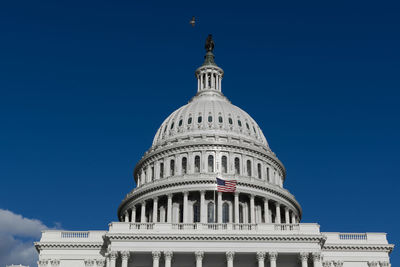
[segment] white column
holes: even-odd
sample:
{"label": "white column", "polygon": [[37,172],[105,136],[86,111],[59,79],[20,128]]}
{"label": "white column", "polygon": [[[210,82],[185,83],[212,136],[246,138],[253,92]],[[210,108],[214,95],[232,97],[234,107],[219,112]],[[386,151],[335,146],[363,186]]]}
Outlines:
{"label": "white column", "polygon": [[290,223],[289,211],[288,207],[285,207],[285,223],[288,224]]}
{"label": "white column", "polygon": [[275,223],[279,224],[281,223],[281,219],[280,204],[277,202],[275,202],[276,212]]}
{"label": "white column", "polygon": [[292,211],[291,216],[291,223],[294,224],[296,223],[296,219],[294,211]]}
{"label": "white column", "polygon": [[184,191],[183,194],[183,223],[187,223],[188,221],[188,196],[189,192],[188,191]]}
{"label": "white column", "polygon": [[222,223],[222,192],[218,192],[218,199],[217,203],[218,207],[217,212],[217,216],[218,220],[217,221],[218,223]]}
{"label": "white column", "polygon": [[129,215],[128,211],[125,211],[124,216],[124,222],[129,222]]}
{"label": "white column", "polygon": [[255,222],[255,211],[254,196],[252,193],[250,196],[250,223],[254,224]]}
{"label": "white column", "polygon": [[202,267],[202,261],[204,256],[204,252],[202,251],[196,251],[195,253],[196,263],[196,267]]}
{"label": "white column", "polygon": [[122,251],[121,254],[122,262],[121,267],[128,267],[129,251]]}
{"label": "white column", "polygon": [[154,251],[152,252],[153,262],[153,267],[159,267],[159,259],[161,255],[161,252],[159,251]]}
{"label": "white column", "polygon": [[203,190],[201,191],[200,192],[200,221],[201,223],[205,223],[207,222],[206,217],[206,213],[207,215],[206,211],[205,198],[205,191]]}
{"label": "white column", "polygon": [[269,252],[268,254],[270,262],[270,267],[276,267],[276,262],[278,255],[278,253],[276,252]]}
{"label": "white column", "polygon": [[167,207],[167,223],[171,223],[172,221],[172,194],[168,194]]}
{"label": "white column", "polygon": [[313,266],[316,267],[322,267],[322,256],[320,252],[315,252],[312,254],[313,262]]}
{"label": "white column", "polygon": [[240,219],[239,214],[239,194],[240,193],[236,192],[234,194],[234,209],[235,223],[239,223],[239,217]]}
{"label": "white column", "polygon": [[265,255],[267,253],[259,251],[256,255],[258,263],[258,267],[264,267]]}
{"label": "white column", "polygon": [[200,76],[199,75],[197,76],[198,82],[198,91],[200,91]]}
{"label": "white column", "polygon": [[110,265],[110,254],[108,253],[105,254],[106,258],[106,267],[110,267],[111,263]]}
{"label": "white column", "polygon": [[211,78],[211,87],[214,88],[215,88],[215,83],[214,72],[212,71],[210,72]]}
{"label": "white column", "polygon": [[270,216],[269,207],[269,203],[267,198],[264,198],[264,222],[266,223],[270,223]]}
{"label": "white column", "polygon": [[235,252],[231,251],[230,251],[226,252],[227,267],[233,267],[233,263],[234,257]]}
{"label": "white column", "polygon": [[131,222],[134,222],[132,223],[136,222],[136,207],[134,206],[132,207],[131,216]]}
{"label": "white column", "polygon": [[159,222],[158,221],[158,197],[154,197],[153,200],[153,223]]}
{"label": "white column", "polygon": [[301,266],[304,267],[308,267],[308,254],[310,254],[306,252],[302,252],[299,254],[299,258],[301,262]]}
{"label": "white column", "polygon": [[144,200],[141,204],[141,223],[145,223],[146,221],[146,203]]}
{"label": "white column", "polygon": [[173,252],[171,251],[164,251],[164,255],[165,267],[171,267],[171,259],[172,261]]}
{"label": "white column", "polygon": [[221,91],[221,84],[222,76],[219,76],[219,91]]}
{"label": "white column", "polygon": [[118,254],[116,253],[118,252],[113,251],[111,252],[110,253],[110,267],[116,267],[116,259]]}

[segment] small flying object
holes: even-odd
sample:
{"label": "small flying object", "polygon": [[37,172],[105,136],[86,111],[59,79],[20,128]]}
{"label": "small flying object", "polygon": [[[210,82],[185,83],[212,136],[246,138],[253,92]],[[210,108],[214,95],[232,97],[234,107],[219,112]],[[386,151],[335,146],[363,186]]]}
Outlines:
{"label": "small flying object", "polygon": [[195,16],[193,16],[189,23],[192,25],[193,28],[195,26],[195,22],[196,22]]}

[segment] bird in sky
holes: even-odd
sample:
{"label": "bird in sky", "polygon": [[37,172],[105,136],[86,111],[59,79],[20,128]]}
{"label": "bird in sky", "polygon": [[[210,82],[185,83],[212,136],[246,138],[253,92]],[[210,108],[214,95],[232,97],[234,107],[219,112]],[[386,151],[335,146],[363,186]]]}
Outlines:
{"label": "bird in sky", "polygon": [[193,16],[189,23],[192,25],[193,28],[195,26],[195,22],[196,22],[195,16]]}

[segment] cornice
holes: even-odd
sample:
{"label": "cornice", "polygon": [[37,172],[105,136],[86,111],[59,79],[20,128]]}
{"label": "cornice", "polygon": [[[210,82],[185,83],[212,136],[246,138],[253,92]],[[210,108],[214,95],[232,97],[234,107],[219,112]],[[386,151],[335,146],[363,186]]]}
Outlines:
{"label": "cornice", "polygon": [[34,244],[38,252],[39,251],[45,249],[92,249],[97,250],[102,248],[104,243],[102,242],[52,242],[35,242]]}
{"label": "cornice", "polygon": [[391,253],[394,248],[394,244],[386,244],[388,245],[382,244],[383,245],[377,244],[325,244],[322,248],[323,251],[344,251],[342,250],[349,251],[383,251],[389,253]]}
{"label": "cornice", "polygon": [[[211,175],[207,175],[203,174],[201,178],[186,178],[182,177],[166,178],[156,180],[152,182],[146,184],[134,190],[125,197],[122,201],[118,208],[117,213],[118,219],[125,206],[135,199],[137,199],[147,194],[150,194],[157,191],[165,191],[161,194],[164,195],[167,188],[170,191],[177,187],[188,185],[203,185],[199,189],[204,189],[204,185],[215,185],[215,179]],[[281,198],[287,201],[296,208],[300,218],[301,218],[302,211],[301,207],[292,194],[291,194],[285,189],[268,184],[256,181],[256,179],[242,178],[244,179],[238,179],[238,186],[245,187],[251,189],[257,189],[276,196]]]}
{"label": "cornice", "polygon": [[281,243],[279,242],[288,242],[288,241],[296,243],[314,243],[323,244],[327,238],[321,235],[291,235],[293,236],[285,235],[223,235],[207,234],[195,235],[191,234],[187,235],[183,235],[153,234],[136,234],[107,234],[106,237],[110,241],[178,241],[232,241],[255,242],[264,242],[264,241]]}

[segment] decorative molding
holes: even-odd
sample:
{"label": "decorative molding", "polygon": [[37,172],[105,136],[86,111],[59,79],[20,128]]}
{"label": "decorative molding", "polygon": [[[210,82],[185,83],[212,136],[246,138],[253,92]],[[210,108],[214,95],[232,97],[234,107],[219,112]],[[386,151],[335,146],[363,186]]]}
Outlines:
{"label": "decorative molding", "polygon": [[333,263],[334,267],[342,267],[343,265],[343,261],[333,261]]}
{"label": "decorative molding", "polygon": [[367,263],[369,267],[378,267],[378,262],[376,261],[370,261]]}
{"label": "decorative molding", "polygon": [[383,251],[389,253],[391,253],[394,247],[394,245],[390,244],[385,245],[387,244],[378,245],[374,244],[370,245],[366,244],[335,244],[331,245],[324,245],[322,248],[323,251]]}
{"label": "decorative molding", "polygon": [[94,259],[85,259],[84,262],[85,266],[90,267],[94,266],[95,262]]}
{"label": "decorative molding", "polygon": [[389,267],[390,266],[390,262],[388,261],[381,261],[379,262],[380,266],[381,267]]}
{"label": "decorative molding", "polygon": [[87,243],[70,243],[72,242],[67,243],[63,243],[53,242],[54,243],[46,242],[37,242],[36,241],[35,246],[38,251],[45,249],[87,249],[100,250],[104,244],[99,242]]}
{"label": "decorative molding", "polygon": [[322,263],[323,267],[332,267],[332,262],[330,261],[325,261]]}
{"label": "decorative molding", "polygon": [[45,259],[40,259],[37,263],[39,267],[47,267],[49,260]]}
{"label": "decorative molding", "polygon": [[60,265],[60,260],[58,259],[54,259],[50,260],[50,262],[52,267],[56,267]]}

